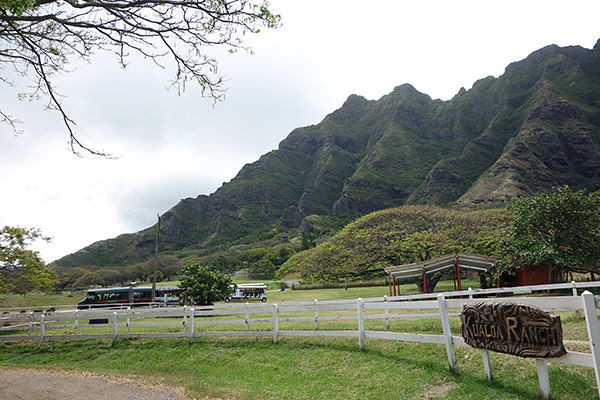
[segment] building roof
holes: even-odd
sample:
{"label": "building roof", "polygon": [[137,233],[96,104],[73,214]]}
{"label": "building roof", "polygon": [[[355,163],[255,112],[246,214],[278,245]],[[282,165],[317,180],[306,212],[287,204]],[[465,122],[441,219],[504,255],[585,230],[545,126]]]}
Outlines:
{"label": "building roof", "polygon": [[455,268],[458,260],[459,269],[466,269],[484,272],[489,272],[501,258],[463,253],[456,254],[451,254],[422,262],[384,268],[387,274],[396,279],[415,278],[422,277],[424,269],[427,275],[442,271],[451,268]]}

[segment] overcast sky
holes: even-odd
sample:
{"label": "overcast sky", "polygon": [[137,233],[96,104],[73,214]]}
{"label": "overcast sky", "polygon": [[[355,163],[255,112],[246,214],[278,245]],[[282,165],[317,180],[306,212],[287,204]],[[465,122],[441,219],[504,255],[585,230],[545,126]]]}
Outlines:
{"label": "overcast sky", "polygon": [[506,66],[549,44],[592,48],[600,36],[600,3],[596,0],[577,1],[458,1],[436,0],[425,1],[271,0],[272,8],[282,15],[283,28],[246,37],[246,44],[251,45],[255,54],[220,55],[220,73],[228,78],[225,102],[215,104],[201,97],[197,88],[189,86],[183,96],[166,89],[173,71],[165,71],[145,60],[133,58],[126,69],[119,68],[113,55],[97,54],[90,64],[73,64],[74,71],[54,81],[60,92],[68,96],[63,100],[70,117],[76,121],[79,138],[87,145],[120,156],[116,161],[97,157],[78,158],[68,151],[68,136],[57,112],[45,111],[45,99],[29,102],[17,101],[18,89],[0,85],[0,109],[22,120],[23,134],[15,138],[10,128],[0,124],[0,225],[42,228],[43,233],[54,238],[51,243],[36,246],[47,263],[103,239],[140,230],[155,224],[156,218],[184,198],[213,193],[219,186],[233,178],[243,165],[276,148],[294,128],[318,123],[328,114],[340,107],[348,96],[355,93],[374,101],[406,82],[435,99],[450,100],[462,87],[469,89],[478,78],[502,75]]}

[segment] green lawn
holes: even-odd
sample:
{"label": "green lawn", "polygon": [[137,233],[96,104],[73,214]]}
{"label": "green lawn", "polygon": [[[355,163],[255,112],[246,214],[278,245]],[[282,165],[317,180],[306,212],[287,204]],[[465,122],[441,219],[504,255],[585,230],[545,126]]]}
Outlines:
{"label": "green lawn", "polygon": [[[41,348],[38,342],[0,344],[0,368],[27,368],[91,372],[111,376],[124,376],[141,379],[145,383],[164,384],[181,388],[189,398],[220,398],[243,400],[298,399],[540,399],[535,361],[499,354],[492,354],[494,381],[485,380],[480,352],[473,349],[455,348],[459,373],[449,371],[444,346],[419,344],[367,339],[365,351],[359,351],[357,339],[333,338],[280,338],[276,345],[271,338],[196,338],[191,345],[184,339],[118,340],[116,344],[97,340],[48,342]],[[550,363],[549,368],[553,399],[599,399],[593,369]],[[269,302],[303,301],[379,297],[390,293],[387,287],[328,289],[309,291],[279,291],[269,293]],[[434,319],[394,320],[392,329],[422,333],[441,333],[441,325]],[[585,322],[575,317],[574,312],[561,315],[566,340],[587,340]],[[460,331],[460,323],[457,318],[451,318],[452,330],[456,336]],[[383,330],[384,321],[375,321],[378,330]],[[406,294],[410,287],[400,289]]]}

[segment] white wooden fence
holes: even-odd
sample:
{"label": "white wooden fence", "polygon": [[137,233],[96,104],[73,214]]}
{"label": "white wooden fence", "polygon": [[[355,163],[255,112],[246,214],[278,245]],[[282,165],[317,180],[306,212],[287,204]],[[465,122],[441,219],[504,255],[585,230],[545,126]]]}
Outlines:
{"label": "white wooden fence", "polygon": [[[449,319],[457,316],[465,303],[474,300],[468,299],[469,290],[461,293],[448,293],[453,296],[460,295],[466,298],[448,298],[447,294],[437,294],[435,300],[417,299],[413,296],[402,296],[352,300],[304,302],[265,304],[231,304],[206,307],[114,310],[86,310],[45,313],[17,313],[5,314],[0,317],[0,330],[21,333],[0,335],[0,341],[39,340],[41,345],[50,340],[73,339],[110,339],[115,341],[119,338],[188,338],[190,343],[197,337],[271,337],[275,343],[282,337],[344,337],[357,338],[360,350],[365,348],[365,339],[389,340],[439,344],[445,346],[449,367],[454,371],[458,371],[454,350],[455,346],[470,348],[460,336],[452,336]],[[596,309],[600,307],[600,299],[586,290],[580,297],[575,289],[574,296],[476,299],[479,301],[499,301],[530,305],[548,311],[584,311],[586,321],[591,353],[568,352],[561,357],[536,360],[541,393],[544,398],[550,398],[550,386],[547,369],[547,361],[594,368],[597,385],[600,391],[600,331]],[[405,333],[390,331],[390,321],[405,318],[440,318],[443,335]],[[483,349],[482,354],[483,369],[487,379],[491,380],[493,376],[490,353]],[[377,320],[381,320],[385,330],[365,329],[365,321],[372,327]],[[280,329],[283,323],[301,326],[301,330]],[[347,330],[348,321],[357,328]],[[50,330],[61,330],[61,333],[51,334]],[[343,329],[336,329],[341,321]],[[94,320],[100,324],[88,324]]]}

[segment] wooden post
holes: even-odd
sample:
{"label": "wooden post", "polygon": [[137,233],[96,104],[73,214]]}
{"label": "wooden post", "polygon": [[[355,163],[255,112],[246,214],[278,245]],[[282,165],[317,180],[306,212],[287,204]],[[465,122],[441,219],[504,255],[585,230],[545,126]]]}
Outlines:
{"label": "wooden post", "polygon": [[246,311],[247,309],[245,322],[246,326],[246,330],[248,333],[249,329],[249,311],[248,313],[249,306],[249,302],[246,302]]}
{"label": "wooden post", "polygon": [[113,330],[112,342],[113,344],[116,342],[117,336],[117,313],[115,312],[113,312],[112,330]]}
{"label": "wooden post", "polygon": [[[572,292],[574,297],[578,297],[577,284],[574,280],[571,282],[572,288]],[[576,316],[578,319],[582,317],[581,316],[580,310],[576,310]]]}
{"label": "wooden post", "polygon": [[278,343],[278,306],[275,302],[275,304],[273,304],[273,339],[274,343]]}
{"label": "wooden post", "polygon": [[[461,279],[460,274],[459,259],[457,254],[456,259],[456,270],[458,285],[458,290],[461,291],[462,291]],[[462,299],[462,294],[461,297]]]}
{"label": "wooden post", "polygon": [[187,311],[187,307],[185,304],[183,308],[184,313],[182,327],[183,325],[183,332],[187,331],[186,330],[187,320],[187,315],[185,314]]}
{"label": "wooden post", "polygon": [[29,313],[28,334],[29,335],[33,334],[32,333],[33,327],[33,313],[31,310]]}
{"label": "wooden post", "polygon": [[546,359],[536,359],[536,364],[538,373],[538,377],[542,398],[547,399],[551,399],[550,385]]}
{"label": "wooden post", "polygon": [[[315,329],[318,330],[319,330],[318,312],[318,310],[319,309],[315,309]],[[318,300],[316,299],[315,298],[314,303],[316,308],[318,307]]]}
{"label": "wooden post", "polygon": [[386,319],[386,330],[389,330],[390,328],[389,310],[389,306],[387,298],[387,296],[384,296],[384,302],[386,305],[385,311]]}
{"label": "wooden post", "polygon": [[446,348],[449,365],[452,371],[457,372],[456,360],[454,352],[451,332],[447,310],[445,298],[443,294],[439,294],[437,297],[444,337],[444,341]]}
{"label": "wooden post", "polygon": [[44,346],[45,336],[45,316],[43,313],[40,318],[40,346]]}
{"label": "wooden post", "polygon": [[189,325],[189,343],[191,344],[193,343],[194,333],[194,322],[195,312],[194,308],[191,308],[190,310]]}
{"label": "wooden post", "polygon": [[423,293],[427,293],[427,289],[426,274],[425,267],[423,267],[422,270],[423,289]]}
{"label": "wooden post", "polygon": [[596,311],[596,307],[594,297],[592,293],[587,290],[582,294],[583,305],[590,343],[593,367],[595,371],[596,379],[596,385],[598,388],[600,395],[600,328],[598,324],[598,319]]}
{"label": "wooden post", "polygon": [[456,269],[453,274],[453,278],[454,288],[455,292],[458,288],[457,287],[457,274],[458,276]]}
{"label": "wooden post", "polygon": [[488,381],[492,381],[493,377],[491,365],[491,361],[490,352],[487,350],[482,350],[482,355],[484,367],[484,371],[486,378]]}
{"label": "wooden post", "polygon": [[392,283],[391,274],[388,273],[388,281],[390,296],[392,296]]}
{"label": "wooden post", "polygon": [[358,326],[359,344],[359,348],[361,351],[364,350],[364,329],[363,308],[363,300],[362,298],[358,298],[357,302],[358,316]]}

